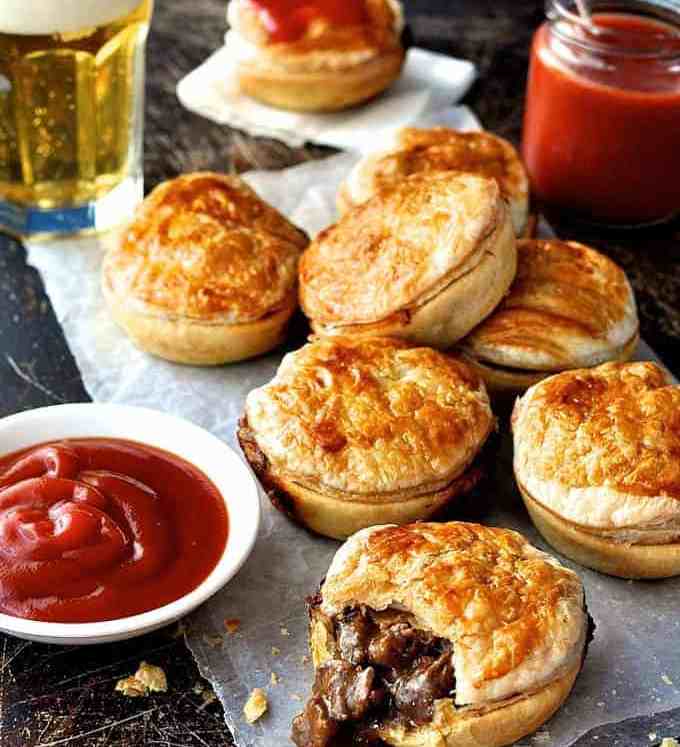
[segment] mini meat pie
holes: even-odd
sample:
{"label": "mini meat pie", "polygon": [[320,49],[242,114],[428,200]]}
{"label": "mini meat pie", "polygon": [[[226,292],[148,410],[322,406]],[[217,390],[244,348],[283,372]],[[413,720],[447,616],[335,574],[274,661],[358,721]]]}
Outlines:
{"label": "mini meat pie", "polygon": [[161,184],[141,204],[132,223],[122,232],[104,258],[102,280],[103,293],[112,316],[141,349],[172,361],[204,365],[219,364],[252,357],[272,349],[282,341],[289,320],[297,306],[297,264],[308,238],[237,177],[197,172]]}
{"label": "mini meat pie", "polygon": [[442,127],[429,129],[403,128],[396,133],[390,146],[380,152],[367,155],[357,164],[341,187],[338,196],[338,207],[341,213],[369,199],[380,190],[390,186],[413,174],[448,171],[461,171],[494,178],[498,181],[502,194],[509,204],[514,228],[517,235],[522,235],[527,225],[529,186],[528,176],[515,148],[505,140],[488,132],[462,132]]}
{"label": "mini meat pie", "polygon": [[508,294],[494,312],[470,333],[459,345],[463,355],[483,378],[492,392],[517,394],[550,374],[563,370],[593,366],[609,361],[626,361],[635,353],[639,338],[639,327],[634,294],[623,270],[603,254],[582,244],[554,240],[520,240],[517,247],[518,263],[517,275]]}
{"label": "mini meat pie", "polygon": [[440,348],[448,348],[489,315],[505,295],[516,273],[516,244],[508,209],[495,179],[466,174],[437,173],[411,176],[382,191],[344,215],[337,224],[321,232],[303,255],[300,266],[300,299],[315,332],[321,335],[389,335]]}
{"label": "mini meat pie", "polygon": [[243,93],[264,103],[280,108],[298,111],[335,111],[355,105],[379,94],[399,77],[406,55],[402,44],[403,16],[401,4],[395,0],[346,0],[342,3],[311,2],[298,9],[292,1],[288,10],[282,2],[272,3],[267,0],[232,0],[228,7],[228,19],[231,29],[226,36],[226,47],[235,61],[239,87]]}
{"label": "mini meat pie", "polygon": [[513,416],[515,477],[533,521],[548,542],[565,555],[586,566],[616,576],[631,578],[653,578],[680,575],[680,387],[672,385],[664,370],[652,362],[608,363],[596,368],[560,373],[534,386],[517,402]]}
{"label": "mini meat pie", "polygon": [[482,473],[474,461],[495,424],[483,384],[462,362],[428,348],[414,348],[399,340],[376,338],[355,340],[337,338],[316,340],[284,358],[275,378],[268,384],[249,393],[238,435],[242,450],[275,504],[315,532],[342,540],[359,529],[383,521],[402,523],[430,516],[456,496],[472,488]]}
{"label": "mini meat pie", "polygon": [[385,744],[400,747],[502,747],[534,731],[552,716],[566,699],[581,668],[587,646],[588,622],[582,585],[577,575],[528,543],[520,534],[509,530],[459,522],[372,527],[355,534],[338,550],[319,593],[310,600],[310,644],[316,671],[312,697],[293,723],[293,741],[300,747],[326,747],[333,744]]}

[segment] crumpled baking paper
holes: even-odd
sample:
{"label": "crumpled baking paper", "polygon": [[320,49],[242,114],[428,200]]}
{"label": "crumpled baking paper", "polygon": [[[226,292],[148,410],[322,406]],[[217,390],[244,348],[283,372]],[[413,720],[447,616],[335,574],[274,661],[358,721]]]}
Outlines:
{"label": "crumpled baking paper", "polygon": [[211,120],[243,130],[252,135],[275,138],[293,147],[312,142],[345,150],[360,150],[371,149],[383,142],[387,133],[398,127],[410,125],[460,100],[473,83],[476,73],[473,63],[419,48],[411,48],[408,52],[402,76],[382,95],[360,106],[336,113],[316,114],[291,112],[273,108],[255,101],[239,92],[235,72],[235,64],[227,46],[212,54],[202,65],[181,80],[177,87],[177,96],[186,108]]}
{"label": "crumpled baking paper", "polygon": [[[209,679],[225,708],[225,717],[239,747],[282,747],[288,743],[291,718],[301,710],[314,676],[308,657],[305,597],[316,590],[339,543],[310,535],[274,510],[267,499],[262,497],[263,521],[254,552],[236,577],[188,619],[187,641],[203,674]],[[247,392],[271,379],[281,359],[281,351],[253,361],[210,369],[181,366],[155,359],[137,350],[109,319],[98,285],[102,246],[97,239],[29,245],[29,262],[38,268],[82,374],[87,389],[94,400],[150,406],[188,418],[223,438],[238,451],[234,434]],[[584,580],[589,608],[598,626],[584,669],[566,705],[536,734],[520,744],[565,747],[596,725],[680,707],[680,579],[652,582],[629,582],[604,576],[566,561]],[[356,155],[344,154],[279,172],[247,174],[246,179],[266,198],[312,235],[335,219],[334,196],[338,184],[356,160]],[[463,518],[520,530],[539,546],[550,551],[533,528],[513,483],[510,434],[505,433],[500,454],[484,500]],[[252,726],[246,723],[241,710],[254,687],[266,690],[270,711]],[[230,634],[225,628],[225,620],[239,620],[239,631]],[[655,358],[643,342],[638,352],[640,358]]]}

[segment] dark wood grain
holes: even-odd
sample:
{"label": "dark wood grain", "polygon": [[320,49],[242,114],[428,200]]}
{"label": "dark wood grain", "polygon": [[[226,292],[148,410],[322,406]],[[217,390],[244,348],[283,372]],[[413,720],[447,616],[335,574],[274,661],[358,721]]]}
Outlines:
{"label": "dark wood grain", "polygon": [[[132,747],[151,745],[170,747],[213,747],[232,744],[218,703],[213,702],[176,628],[172,628],[126,643],[77,649],[29,643],[0,635],[0,747],[68,746],[73,747]],[[149,47],[145,170],[148,188],[175,174],[200,168],[242,172],[250,168],[280,168],[328,154],[329,150],[311,146],[292,150],[275,141],[252,138],[211,123],[181,109],[175,95],[175,83],[219,46],[225,29],[225,0],[158,0]],[[529,38],[543,16],[543,3],[538,0],[411,0],[406,7],[417,44],[476,61],[480,77],[466,99],[488,128],[517,141],[520,135]],[[0,236],[0,416],[48,404],[88,399],[78,372],[36,272],[26,266],[24,249],[18,243]],[[634,284],[640,308],[643,335],[678,375],[680,368],[680,230],[671,228],[618,239],[601,236],[591,229],[564,227],[562,233],[599,245],[624,266]],[[648,733],[667,735],[680,732],[680,710],[599,728],[576,743],[581,747],[649,745]],[[163,667],[168,674],[169,693],[129,700],[114,692],[115,681],[134,672],[142,659]]]}

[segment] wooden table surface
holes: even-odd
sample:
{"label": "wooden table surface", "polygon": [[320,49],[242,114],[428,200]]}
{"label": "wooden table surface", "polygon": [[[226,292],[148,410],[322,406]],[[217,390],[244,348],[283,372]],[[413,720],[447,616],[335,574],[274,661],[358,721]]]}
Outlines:
{"label": "wooden table surface", "polygon": [[[169,747],[213,747],[232,743],[220,709],[200,675],[175,626],[134,641],[80,649],[35,644],[0,635],[0,747],[57,746],[84,747],[162,745]],[[250,168],[279,168],[327,154],[325,148],[309,147],[292,150],[274,141],[257,140],[213,124],[182,110],[175,96],[175,83],[219,46],[225,27],[225,0],[158,0],[149,47],[145,168],[148,188],[178,173],[200,169],[243,171]],[[529,38],[543,16],[543,2],[532,0],[407,0],[408,18],[418,44],[475,61],[480,77],[466,100],[488,128],[517,141],[521,127]],[[0,235],[0,415],[54,403],[89,399],[36,272],[25,264],[25,252],[20,244]],[[569,228],[569,235],[601,246],[626,269],[634,285],[640,308],[642,334],[676,374],[680,374],[680,230],[677,226],[611,239],[586,229]],[[602,727],[579,740],[578,747],[650,745],[649,733],[680,735],[680,710]],[[169,693],[128,700],[113,691],[117,679],[133,672],[142,659],[164,667],[169,678]]]}

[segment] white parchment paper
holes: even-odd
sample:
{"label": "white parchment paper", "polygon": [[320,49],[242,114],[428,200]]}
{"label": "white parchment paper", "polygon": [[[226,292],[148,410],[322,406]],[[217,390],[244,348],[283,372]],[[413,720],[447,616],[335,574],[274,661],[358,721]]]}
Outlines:
{"label": "white parchment paper", "polygon": [[236,63],[227,44],[177,83],[177,96],[186,108],[215,122],[243,130],[252,135],[277,138],[291,147],[299,146],[308,141],[347,150],[371,149],[383,142],[386,133],[397,127],[409,125],[460,100],[474,82],[476,71],[474,63],[420,48],[411,48],[408,52],[402,75],[386,92],[365,104],[337,113],[300,113],[276,109],[257,102],[239,91],[236,73]]}
{"label": "white parchment paper", "polygon": [[[187,640],[203,674],[210,680],[225,709],[225,716],[239,747],[282,747],[287,744],[291,718],[301,709],[314,675],[307,656],[305,597],[314,592],[338,544],[311,535],[290,523],[263,499],[263,523],[254,552],[236,578],[190,618]],[[155,359],[135,349],[110,320],[99,291],[100,241],[88,240],[29,245],[29,261],[40,270],[49,295],[81,371],[86,388],[94,400],[146,405],[181,415],[211,430],[238,450],[233,433],[247,392],[272,378],[283,353],[279,352],[251,362],[211,369],[178,366]],[[580,573],[585,583],[589,608],[597,624],[596,636],[582,673],[568,702],[541,731],[521,744],[566,747],[593,726],[680,706],[680,579],[655,582],[630,582],[609,578],[565,562]],[[246,178],[263,196],[312,234],[334,220],[334,191],[357,157],[345,154],[275,173],[250,173]],[[462,517],[520,530],[539,546],[549,550],[532,527],[514,485],[511,466],[511,444],[507,433],[485,499]],[[245,723],[241,710],[252,688],[263,687],[269,699],[269,713],[252,726]],[[238,633],[226,633],[224,620],[237,618],[241,623]],[[643,342],[637,354],[641,358],[655,357]],[[448,123],[463,122],[467,113],[449,114]]]}

